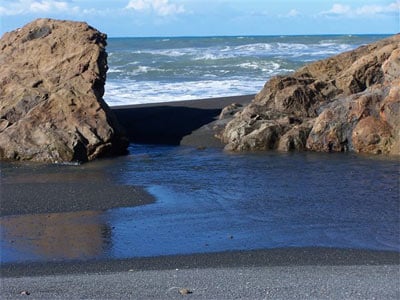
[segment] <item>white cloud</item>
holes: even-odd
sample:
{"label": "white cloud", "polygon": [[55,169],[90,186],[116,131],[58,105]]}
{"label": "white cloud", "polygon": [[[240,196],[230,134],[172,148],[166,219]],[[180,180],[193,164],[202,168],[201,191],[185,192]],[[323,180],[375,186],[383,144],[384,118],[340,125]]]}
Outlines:
{"label": "white cloud", "polygon": [[35,1],[30,4],[29,10],[33,12],[47,12],[56,10],[57,11],[64,11],[68,9],[68,3],[64,2],[52,1]]}
{"label": "white cloud", "polygon": [[286,16],[289,17],[295,17],[301,14],[300,13],[299,11],[295,9],[291,9],[287,14]]}
{"label": "white cloud", "polygon": [[131,0],[126,7],[126,9],[131,9],[137,11],[150,11],[154,12],[158,15],[163,16],[173,15],[183,13],[185,12],[183,5],[179,5],[170,3],[169,2],[168,0]]}
{"label": "white cloud", "polygon": [[133,0],[135,1],[130,1],[126,7],[127,9],[131,9],[140,11],[143,10],[147,10],[151,8],[151,4],[149,1],[143,0]]}
{"label": "white cloud", "polygon": [[65,1],[49,0],[19,0],[15,1],[2,1],[2,5],[0,7],[0,15],[6,15],[10,16],[17,15],[33,13],[53,12],[64,12],[77,13],[80,9],[76,6],[72,7],[69,3]]}
{"label": "white cloud", "polygon": [[400,0],[395,0],[397,1],[391,3],[387,5],[381,5],[377,4],[373,5],[366,5],[359,7],[354,8],[348,5],[341,4],[337,3],[333,4],[330,10],[324,11],[320,13],[321,15],[332,16],[344,16],[348,17],[363,16],[371,16],[383,14],[391,14],[400,13]]}
{"label": "white cloud", "polygon": [[379,14],[396,13],[400,13],[400,0],[397,1],[392,3],[386,6],[376,5],[366,5],[356,9],[356,11],[355,11],[357,15],[375,15]]}
{"label": "white cloud", "polygon": [[301,14],[297,9],[291,9],[291,10],[284,14],[282,14],[276,15],[280,18],[294,18],[302,15]]}
{"label": "white cloud", "polygon": [[327,15],[347,15],[351,13],[351,7],[347,5],[337,4],[333,4],[332,8],[331,9],[327,11],[324,11],[320,14]]}

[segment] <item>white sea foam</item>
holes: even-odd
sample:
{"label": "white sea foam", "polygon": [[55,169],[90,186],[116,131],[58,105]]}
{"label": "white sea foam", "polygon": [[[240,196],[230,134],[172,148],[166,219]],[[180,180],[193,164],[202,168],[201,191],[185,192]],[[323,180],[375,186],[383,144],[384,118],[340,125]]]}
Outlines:
{"label": "white sea foam", "polygon": [[309,50],[311,47],[309,45],[297,43],[277,43],[277,48],[280,50],[293,51],[302,51]]}
{"label": "white sea foam", "polygon": [[126,73],[132,76],[140,75],[141,74],[145,74],[153,71],[157,72],[161,72],[165,71],[163,69],[147,66],[138,66],[134,69]]}
{"label": "white sea foam", "polygon": [[271,44],[267,43],[255,43],[253,44],[248,44],[237,46],[233,49],[236,51],[243,53],[252,53],[260,51],[267,51],[271,50],[272,46]]}
{"label": "white sea foam", "polygon": [[158,56],[158,55],[162,56],[177,57],[186,55],[191,54],[194,52],[197,52],[196,49],[190,48],[183,48],[181,49],[146,49],[133,51],[130,53],[135,54],[147,54],[154,55]]}
{"label": "white sea foam", "polygon": [[201,53],[196,54],[193,60],[213,60],[226,59],[235,57],[235,55],[233,54],[227,54],[227,52],[221,51],[215,51],[211,52]]}
{"label": "white sea foam", "polygon": [[191,53],[191,49],[170,49],[168,50],[164,50],[150,51],[147,53],[151,54],[167,56],[172,57],[177,57],[187,55]]}
{"label": "white sea foam", "polygon": [[112,68],[109,68],[107,72],[110,73],[121,73],[125,71],[119,69],[115,67],[110,67]]}
{"label": "white sea foam", "polygon": [[105,101],[111,106],[131,104],[152,103],[186,100],[231,96],[256,93],[263,87],[264,80],[258,81],[242,78],[227,80],[206,80],[186,82],[176,82],[172,83],[148,81],[130,81],[130,80],[114,82],[107,82],[106,87],[106,91],[104,97]]}
{"label": "white sea foam", "polygon": [[245,62],[247,63],[243,63],[239,64],[239,67],[244,68],[257,69],[261,69],[259,65],[257,63]]}
{"label": "white sea foam", "polygon": [[274,73],[278,70],[281,72],[288,71],[288,70],[281,69],[281,65],[278,63],[271,61],[261,62],[257,62],[253,61],[251,62],[247,62],[237,65],[241,68],[256,70],[260,70],[269,74]]}

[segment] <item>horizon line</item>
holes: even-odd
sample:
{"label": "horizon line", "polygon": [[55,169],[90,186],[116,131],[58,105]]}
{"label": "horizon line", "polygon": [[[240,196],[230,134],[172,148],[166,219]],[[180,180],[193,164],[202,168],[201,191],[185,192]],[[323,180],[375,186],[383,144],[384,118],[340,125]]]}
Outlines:
{"label": "horizon line", "polygon": [[297,37],[306,36],[363,36],[376,35],[389,36],[393,35],[400,34],[400,32],[396,33],[336,33],[322,34],[324,33],[318,34],[258,34],[250,35],[252,34],[238,35],[147,35],[149,36],[131,35],[122,36],[114,35],[108,35],[107,33],[108,38],[215,38],[244,37],[242,38],[249,37],[294,37],[299,36]]}

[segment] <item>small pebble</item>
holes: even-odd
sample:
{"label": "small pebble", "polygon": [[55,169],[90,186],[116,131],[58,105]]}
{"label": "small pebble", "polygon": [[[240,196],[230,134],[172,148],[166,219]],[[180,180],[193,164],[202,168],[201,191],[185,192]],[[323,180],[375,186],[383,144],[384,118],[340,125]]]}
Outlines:
{"label": "small pebble", "polygon": [[22,291],[21,290],[20,295],[30,295],[30,292],[28,291]]}
{"label": "small pebble", "polygon": [[192,290],[191,292],[190,290],[185,288],[181,288],[180,290],[179,288],[179,292],[181,295],[185,295],[192,294]]}

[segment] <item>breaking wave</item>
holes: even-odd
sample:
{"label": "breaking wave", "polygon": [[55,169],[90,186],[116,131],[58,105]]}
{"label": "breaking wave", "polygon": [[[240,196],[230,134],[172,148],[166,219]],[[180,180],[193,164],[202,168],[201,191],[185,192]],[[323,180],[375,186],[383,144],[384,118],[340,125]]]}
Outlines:
{"label": "breaking wave", "polygon": [[109,68],[106,87],[105,100],[112,105],[159,102],[257,93],[271,76],[292,72],[304,64],[343,52],[374,41],[384,37],[380,35],[360,36],[344,36],[277,36],[253,37],[249,36],[231,37],[137,38],[110,38],[107,50],[109,54],[108,58]]}

